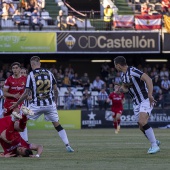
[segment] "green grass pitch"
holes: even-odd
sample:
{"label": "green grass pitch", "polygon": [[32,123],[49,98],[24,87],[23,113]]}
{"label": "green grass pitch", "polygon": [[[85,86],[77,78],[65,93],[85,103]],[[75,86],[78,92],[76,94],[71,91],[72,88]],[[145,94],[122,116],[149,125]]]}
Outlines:
{"label": "green grass pitch", "polygon": [[170,149],[170,144],[169,129],[154,129],[156,136],[161,142],[161,150],[159,153],[151,155],[147,154],[147,151],[150,146],[149,142],[147,140],[144,136],[139,129],[125,129],[123,128],[119,134],[114,134],[114,129],[93,129],[71,130],[67,130],[67,134],[71,145],[75,151],[74,153],[67,153],[64,145],[55,130],[29,130],[29,142],[32,143],[42,144],[44,147],[44,152],[40,158],[0,158],[0,169],[3,170],[168,170],[170,167],[169,155]]}

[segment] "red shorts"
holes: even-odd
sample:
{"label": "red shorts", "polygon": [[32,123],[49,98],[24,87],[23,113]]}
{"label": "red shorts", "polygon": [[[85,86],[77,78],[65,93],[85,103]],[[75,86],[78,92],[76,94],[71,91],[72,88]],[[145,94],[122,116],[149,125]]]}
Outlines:
{"label": "red shorts", "polygon": [[124,110],[116,108],[111,110],[113,111],[111,112],[114,112],[113,117],[114,118],[115,118],[117,114],[122,114],[122,111]]}

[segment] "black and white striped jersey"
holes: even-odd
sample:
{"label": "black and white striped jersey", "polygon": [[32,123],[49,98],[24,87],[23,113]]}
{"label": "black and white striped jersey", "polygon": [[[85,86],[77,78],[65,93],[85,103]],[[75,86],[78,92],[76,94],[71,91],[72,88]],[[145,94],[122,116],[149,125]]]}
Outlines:
{"label": "black and white striped jersey", "polygon": [[32,71],[31,71],[27,78],[26,87],[27,88],[31,89],[32,93],[32,99],[31,103],[34,103],[34,105],[41,106],[45,106],[52,105],[52,104],[54,100],[54,96],[53,85],[57,84],[53,74],[48,70],[47,69],[39,68],[40,69],[36,69]]}
{"label": "black and white striped jersey", "polygon": [[146,86],[146,83],[145,82],[141,80],[141,76],[143,75],[143,72],[142,72],[136,68],[131,66],[129,66],[126,72],[121,74],[122,82],[123,83],[126,85],[129,85],[129,93],[132,99],[132,100],[136,105],[140,103],[144,100],[148,98],[148,90]]}
{"label": "black and white striped jersey", "polygon": [[0,89],[0,110],[4,109],[3,108],[4,102],[3,91],[4,90]]}
{"label": "black and white striped jersey", "polygon": [[30,103],[30,100],[24,100],[24,106],[29,107]]}

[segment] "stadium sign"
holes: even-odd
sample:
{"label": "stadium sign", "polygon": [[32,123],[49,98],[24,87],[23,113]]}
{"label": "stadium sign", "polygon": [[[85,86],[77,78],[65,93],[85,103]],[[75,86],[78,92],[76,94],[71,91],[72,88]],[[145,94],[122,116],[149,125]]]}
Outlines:
{"label": "stadium sign", "polygon": [[82,115],[81,126],[82,128],[89,127],[102,127],[102,117],[98,113],[98,111],[96,115],[96,111],[82,111]]}
{"label": "stadium sign", "polygon": [[170,53],[170,34],[168,33],[163,33],[163,42],[162,46],[163,46],[162,52],[165,53]]}
{"label": "stadium sign", "polygon": [[34,53],[36,52],[41,53],[43,52],[52,53],[56,52],[56,33],[44,32],[32,32],[34,33],[28,32],[1,32],[0,35],[0,52],[10,53]]}
{"label": "stadium sign", "polygon": [[[107,111],[102,110],[98,111],[99,110],[95,110],[91,111],[82,111],[81,114],[82,114],[81,119],[81,128],[113,128],[113,119],[112,114],[114,114],[110,111],[105,110]],[[161,128],[165,127],[170,124],[170,117],[168,114],[170,110],[166,109],[162,110],[163,109],[154,109],[151,116],[149,120],[149,124],[151,124],[151,126],[157,128]],[[134,115],[133,110],[124,110],[122,115],[121,118],[121,127],[138,127],[138,125]]]}
{"label": "stadium sign", "polygon": [[96,32],[58,32],[57,35],[57,52],[62,53],[99,53],[97,52],[104,53],[136,53],[159,53],[160,51],[160,39],[159,32],[146,32],[148,31],[139,32],[133,31],[135,32],[123,32],[119,31],[113,32],[98,32],[94,31]]}

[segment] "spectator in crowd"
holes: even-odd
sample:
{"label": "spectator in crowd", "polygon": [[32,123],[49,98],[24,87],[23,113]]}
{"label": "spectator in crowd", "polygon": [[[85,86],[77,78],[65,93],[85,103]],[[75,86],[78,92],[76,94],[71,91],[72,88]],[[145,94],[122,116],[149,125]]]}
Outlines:
{"label": "spectator in crowd", "polygon": [[[65,69],[64,71],[69,73],[70,71],[73,75],[74,71],[74,70],[71,64],[69,64]],[[60,67],[62,67],[61,65]]]}
{"label": "spectator in crowd", "polygon": [[113,84],[109,84],[109,86],[106,90],[107,93],[109,94],[113,92],[114,90]]}
{"label": "spectator in crowd", "polygon": [[63,80],[63,85],[62,86],[66,87],[70,87],[71,86],[71,82],[69,76],[68,77],[68,72],[66,72],[64,77]]}
{"label": "spectator in crowd", "polygon": [[115,68],[111,67],[113,68],[110,68],[110,69],[107,80],[107,84],[111,84],[114,83],[114,80],[116,76],[116,73]]}
{"label": "spectator in crowd", "polygon": [[144,2],[141,6],[141,14],[144,15],[148,15],[151,9],[152,8],[148,6],[147,2]]}
{"label": "spectator in crowd", "polygon": [[28,73],[28,70],[26,68],[22,67],[21,66],[21,71],[20,72],[21,76],[23,76],[27,77]]}
{"label": "spectator in crowd", "polygon": [[119,72],[117,72],[116,75],[114,82],[114,83],[119,84],[123,83],[122,82],[121,77],[121,73]]}
{"label": "spectator in crowd", "polygon": [[166,76],[164,76],[164,78],[161,82],[161,86],[162,92],[164,96],[165,101],[166,99],[166,98],[169,92],[170,88],[170,81],[168,77]]}
{"label": "spectator in crowd", "polygon": [[5,78],[7,78],[11,76],[11,71],[6,71],[5,76]]}
{"label": "spectator in crowd", "polygon": [[156,103],[156,107],[162,107],[160,108],[164,109],[164,96],[161,89],[160,88],[158,92],[155,96],[155,100],[158,101]]}
{"label": "spectator in crowd", "polygon": [[76,107],[76,104],[73,93],[72,94],[71,87],[68,87],[67,90],[69,90],[65,92],[64,97],[64,109],[68,110],[73,109],[77,108]]}
{"label": "spectator in crowd", "polygon": [[91,9],[90,14],[90,18],[93,19],[94,19],[94,15],[95,13],[93,9]]}
{"label": "spectator in crowd", "polygon": [[153,80],[159,73],[159,71],[155,68],[157,67],[153,67],[150,74],[150,76]]}
{"label": "spectator in crowd", "polygon": [[20,12],[22,12],[26,10],[25,8],[26,6],[26,2],[27,4],[26,0],[20,0],[19,9],[20,7]]}
{"label": "spectator in crowd", "polygon": [[101,76],[103,80],[107,80],[106,79],[108,76],[110,68],[108,64],[107,63],[106,61],[105,63],[101,65]]}
{"label": "spectator in crowd", "polygon": [[3,5],[2,12],[3,19],[7,19],[8,17],[8,15],[10,15],[14,14],[16,9],[15,8],[13,2],[13,0],[4,0],[2,1]]}
{"label": "spectator in crowd", "polygon": [[45,0],[37,0],[37,5],[38,9],[40,12],[44,10],[45,6]]}
{"label": "spectator in crowd", "polygon": [[96,91],[94,90],[99,91],[100,91],[105,83],[104,81],[100,79],[100,76],[96,76],[95,80],[93,82],[93,89],[92,90]]}
{"label": "spectator in crowd", "polygon": [[14,26],[15,24],[18,28],[18,30],[21,30],[21,26],[24,22],[22,19],[21,13],[20,13],[17,9],[12,17],[12,18],[14,22]]}
{"label": "spectator in crowd", "polygon": [[87,90],[89,89],[85,89],[83,92],[83,97],[82,102],[86,107],[88,110],[92,109],[92,98],[91,93]]}
{"label": "spectator in crowd", "polygon": [[0,71],[0,78],[4,78],[4,70],[2,68]]}
{"label": "spectator in crowd", "polygon": [[50,70],[53,74],[56,79],[58,71],[56,68],[55,68],[51,68]]}
{"label": "spectator in crowd", "polygon": [[8,18],[8,10],[9,8],[7,3],[3,2],[2,5],[2,12],[1,16],[2,14],[2,19],[7,20]]}
{"label": "spectator in crowd", "polygon": [[107,30],[111,30],[112,28],[112,23],[113,13],[113,9],[111,9],[110,5],[106,5],[108,6],[104,9],[104,15],[105,29]]}
{"label": "spectator in crowd", "polygon": [[56,77],[57,85],[59,88],[63,85],[63,75],[60,74],[62,73],[58,72]]}
{"label": "spectator in crowd", "polygon": [[135,0],[135,10],[136,12],[140,12],[141,10],[141,5],[140,0]]}
{"label": "spectator in crowd", "polygon": [[163,80],[165,76],[169,78],[169,71],[168,71],[166,66],[164,65],[160,72],[160,76],[161,80]]}
{"label": "spectator in crowd", "polygon": [[162,0],[161,2],[162,8],[164,13],[167,13],[169,8],[170,8],[170,1],[168,0]]}
{"label": "spectator in crowd", "polygon": [[42,25],[40,17],[37,10],[38,9],[34,9],[34,10],[31,15],[31,25],[33,30],[37,30],[35,29],[35,25],[38,25],[39,26],[39,30],[42,30],[43,24]]}
{"label": "spectator in crowd", "polygon": [[29,1],[25,1],[25,11],[28,11],[32,13],[37,6],[37,0],[27,0]]}
{"label": "spectator in crowd", "polygon": [[56,19],[57,23],[57,27],[61,30],[66,30],[67,28],[66,18],[67,17],[63,16],[63,11],[61,10],[60,9],[59,14],[57,17],[57,21]]}
{"label": "spectator in crowd", "polygon": [[159,78],[159,75],[156,75],[153,80],[153,92],[158,93],[161,87],[161,82]]}
{"label": "spectator in crowd", "polygon": [[78,75],[78,73],[74,73],[74,75],[71,79],[71,86],[76,87],[80,87],[81,85],[81,81]]}
{"label": "spectator in crowd", "polygon": [[99,104],[99,108],[101,111],[103,107],[105,111],[106,109],[107,111],[107,109],[109,105],[107,101],[108,101],[108,97],[109,97],[105,89],[106,88],[102,88],[99,93],[97,97],[97,103]]}
{"label": "spectator in crowd", "polygon": [[75,27],[77,31],[78,29],[78,27],[76,23],[76,20],[72,13],[69,13],[66,19],[68,30],[71,30],[71,27]]}
{"label": "spectator in crowd", "polygon": [[89,89],[90,84],[90,80],[88,74],[89,73],[83,73],[85,74],[81,77],[80,82],[81,80],[81,85],[84,89],[87,88]]}

